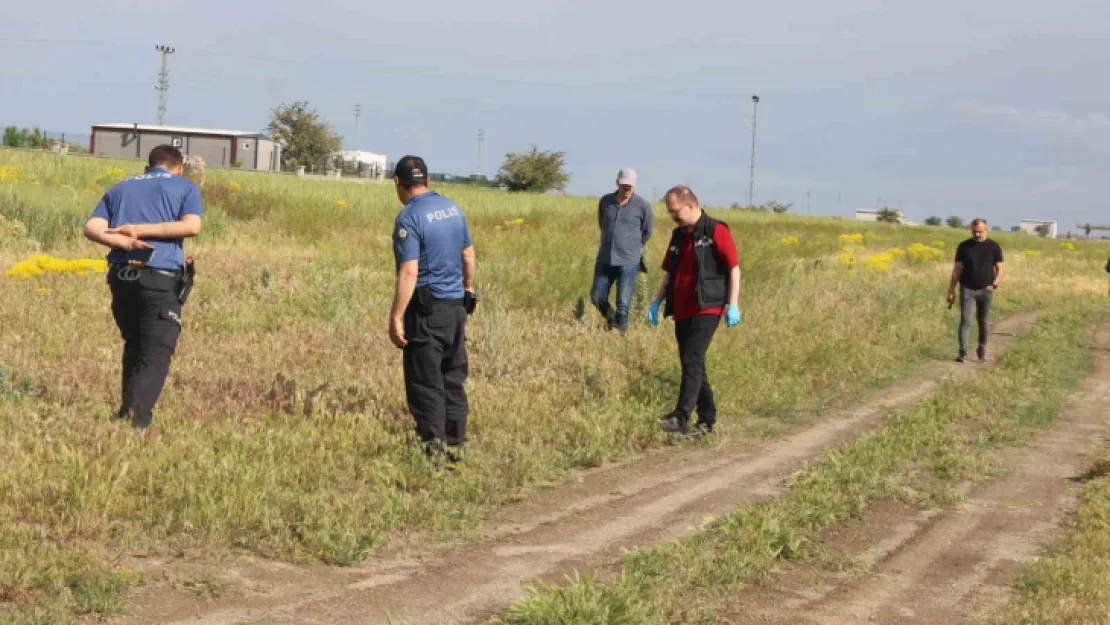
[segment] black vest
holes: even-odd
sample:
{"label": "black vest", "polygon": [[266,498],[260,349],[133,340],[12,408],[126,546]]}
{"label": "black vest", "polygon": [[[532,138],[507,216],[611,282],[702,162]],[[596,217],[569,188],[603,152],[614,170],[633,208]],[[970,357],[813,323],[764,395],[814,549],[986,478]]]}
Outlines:
{"label": "black vest", "polygon": [[[699,308],[704,309],[724,306],[728,298],[728,280],[729,270],[717,249],[714,240],[714,234],[718,223],[727,228],[727,224],[716,221],[703,212],[702,216],[693,228],[694,251],[697,270],[697,284],[696,289]],[[672,316],[674,311],[674,277],[680,262],[685,235],[682,227],[673,229],[669,250],[671,254],[671,261],[668,270],[671,277],[667,283],[664,317]]]}

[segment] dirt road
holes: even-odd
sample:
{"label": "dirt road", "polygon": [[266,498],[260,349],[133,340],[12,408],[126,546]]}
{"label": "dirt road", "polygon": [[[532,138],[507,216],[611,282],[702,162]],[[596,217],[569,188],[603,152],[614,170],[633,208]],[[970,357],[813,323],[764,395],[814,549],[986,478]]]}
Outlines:
{"label": "dirt road", "polygon": [[[622,550],[689,533],[710,517],[726,513],[739,505],[778,495],[786,478],[807,462],[880,423],[890,409],[908,405],[930,394],[943,380],[984,370],[981,365],[934,363],[919,376],[878,393],[854,407],[829,414],[818,422],[768,443],[727,443],[711,448],[693,447],[650,454],[636,462],[586,473],[580,483],[536,494],[523,504],[507,507],[477,540],[459,548],[421,558],[412,555],[382,558],[365,566],[342,569],[322,567],[303,568],[250,561],[229,562],[223,572],[247,590],[206,604],[167,592],[167,587],[150,586],[128,615],[111,621],[122,624],[168,623],[196,625],[281,624],[380,624],[402,622],[409,625],[473,622],[498,611],[523,594],[526,583],[536,579],[559,579],[570,570],[611,567]],[[994,344],[1001,348],[1032,324],[1033,314],[1006,318],[994,327]]]}
{"label": "dirt road", "polygon": [[763,585],[745,592],[731,618],[737,623],[840,625],[879,623],[894,625],[972,622],[996,613],[1010,598],[1009,584],[1021,563],[1041,554],[1076,505],[1082,486],[1077,478],[1097,460],[1096,454],[1107,447],[1110,395],[1110,326],[1104,326],[1095,333],[1096,368],[1069,403],[1062,417],[1028,446],[1005,450],[1004,476],[965,490],[967,499],[947,511],[918,511],[896,504],[887,504],[868,516],[867,520],[831,538],[831,547],[848,547],[871,568],[865,575],[835,575],[804,567],[790,570]]}

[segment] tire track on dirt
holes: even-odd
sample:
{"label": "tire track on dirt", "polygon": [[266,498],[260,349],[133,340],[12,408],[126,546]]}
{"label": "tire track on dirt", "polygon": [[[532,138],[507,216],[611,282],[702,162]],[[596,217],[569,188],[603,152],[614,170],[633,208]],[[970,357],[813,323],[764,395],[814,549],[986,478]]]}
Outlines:
{"label": "tire track on dirt", "polygon": [[[966,499],[950,510],[913,512],[901,507],[893,513],[872,515],[857,532],[879,538],[891,533],[864,552],[863,560],[874,567],[868,574],[850,580],[829,575],[818,581],[800,584],[788,574],[776,584],[779,589],[763,593],[756,605],[745,605],[745,612],[762,615],[742,621],[770,624],[852,625],[871,622],[887,624],[954,623],[974,621],[996,613],[1010,598],[1009,582],[1022,563],[1039,555],[1056,535],[1064,519],[1076,509],[1082,487],[1076,478],[1096,459],[1094,455],[1106,445],[1110,400],[1110,324],[1095,330],[1095,370],[1081,385],[1058,420],[1026,446],[1008,451],[1004,476],[974,487],[965,487]],[[797,592],[784,592],[783,586],[797,588]]]}
{"label": "tire track on dirt", "polygon": [[[113,623],[172,623],[176,625],[238,625],[243,623],[352,624],[402,623],[413,625],[470,622],[489,616],[523,595],[526,584],[536,579],[557,580],[571,570],[610,567],[623,550],[694,532],[707,518],[729,512],[740,505],[778,495],[786,478],[808,462],[879,424],[890,410],[908,406],[932,393],[945,380],[971,375],[979,366],[936,363],[915,378],[895,384],[858,405],[830,413],[819,422],[767,443],[726,443],[716,448],[697,448],[649,454],[639,461],[586,473],[580,483],[531,496],[526,503],[505,508],[477,541],[422,560],[413,557],[379,558],[367,565],[338,571],[312,566],[312,574],[291,575],[255,597],[239,597],[198,609],[159,610],[156,604]],[[1032,325],[1035,313],[1006,318],[994,326],[995,343],[1000,349]]]}

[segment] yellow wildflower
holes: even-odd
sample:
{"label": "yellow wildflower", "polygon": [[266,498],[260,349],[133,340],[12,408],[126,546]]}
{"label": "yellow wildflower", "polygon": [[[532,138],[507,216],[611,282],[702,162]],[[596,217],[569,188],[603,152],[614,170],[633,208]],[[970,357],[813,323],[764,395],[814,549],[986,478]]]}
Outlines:
{"label": "yellow wildflower", "polygon": [[64,274],[85,275],[89,273],[104,273],[107,269],[107,261],[102,259],[77,259],[69,260],[43,255],[38,255],[17,263],[6,272],[8,276],[26,279],[47,274]]}
{"label": "yellow wildflower", "polygon": [[886,249],[886,253],[892,255],[895,259],[899,259],[907,255],[904,249],[898,248],[891,248],[887,250]]}
{"label": "yellow wildflower", "polygon": [[1041,256],[1041,252],[1037,250],[1024,250],[1020,252],[1021,255],[1031,259],[1035,259]]}
{"label": "yellow wildflower", "polygon": [[855,254],[853,249],[845,248],[839,252],[836,258],[837,263],[848,266],[854,265],[855,261]]}
{"label": "yellow wildflower", "polygon": [[519,226],[524,224],[524,218],[519,218],[505,221],[505,226]]}
{"label": "yellow wildflower", "polygon": [[859,233],[854,233],[852,234],[842,234],[837,237],[840,242],[847,245],[854,244],[863,244],[863,234]]}
{"label": "yellow wildflower", "polygon": [[94,181],[96,185],[110,186],[122,181],[127,175],[123,169],[119,168],[112,168],[105,172]]}
{"label": "yellow wildflower", "polygon": [[878,254],[872,255],[866,258],[864,262],[868,269],[876,271],[889,272],[896,259],[894,255],[888,252],[883,252]]}
{"label": "yellow wildflower", "polygon": [[799,238],[795,235],[790,235],[780,239],[778,244],[785,245],[798,245],[800,242]]}
{"label": "yellow wildflower", "polygon": [[19,182],[20,178],[20,173],[17,167],[9,165],[0,165],[0,183],[6,182],[10,183]]}
{"label": "yellow wildflower", "polygon": [[934,247],[930,247],[920,243],[913,243],[907,248],[906,252],[909,259],[912,263],[931,262],[937,262],[944,259],[944,255],[943,251]]}
{"label": "yellow wildflower", "polygon": [[241,185],[237,182],[231,181],[227,183],[227,189],[233,191],[237,191],[241,190]]}
{"label": "yellow wildflower", "polygon": [[1070,242],[1063,242],[1061,245],[1062,248],[1073,251],[1077,249],[1074,243]]}
{"label": "yellow wildflower", "polygon": [[347,206],[347,202],[344,200],[338,200],[334,203],[337,207],[342,208]]}

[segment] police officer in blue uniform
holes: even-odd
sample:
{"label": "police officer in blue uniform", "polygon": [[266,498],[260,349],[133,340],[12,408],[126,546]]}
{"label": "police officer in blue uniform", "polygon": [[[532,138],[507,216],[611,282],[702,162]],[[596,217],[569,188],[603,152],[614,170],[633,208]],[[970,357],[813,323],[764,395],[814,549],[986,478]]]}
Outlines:
{"label": "police officer in blue uniform", "polygon": [[465,215],[457,205],[428,188],[428,170],[423,158],[405,155],[396,165],[394,178],[397,195],[404,206],[396,218],[393,239],[397,277],[389,329],[390,340],[402,350],[407,403],[426,453],[431,457],[443,457],[453,462],[461,458],[460,452],[466,441],[466,427],[469,409],[465,386],[469,368],[465,340],[466,321],[477,305],[475,286],[475,253]]}
{"label": "police officer in blue uniform", "polygon": [[194,183],[182,177],[183,155],[172,146],[159,146],[150,151],[146,173],[122,181],[105,194],[86,223],[84,233],[88,239],[110,248],[108,282],[112,295],[112,313],[124,341],[122,364],[122,401],[117,416],[130,421],[138,430],[145,430],[151,425],[154,407],[162,391],[181,330],[181,310],[192,284],[192,263],[184,258],[183,240],[201,233],[203,208],[200,194]]}

